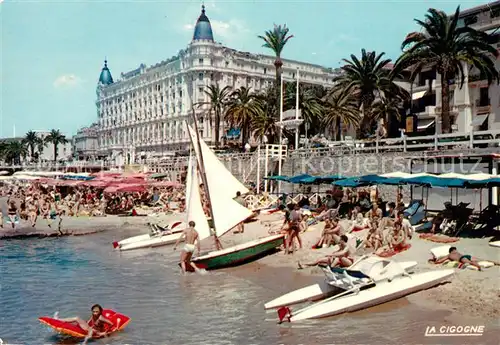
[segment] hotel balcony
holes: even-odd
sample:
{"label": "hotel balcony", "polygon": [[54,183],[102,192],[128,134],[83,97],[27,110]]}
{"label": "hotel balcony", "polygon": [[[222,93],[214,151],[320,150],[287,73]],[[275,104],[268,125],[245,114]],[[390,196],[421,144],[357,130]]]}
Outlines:
{"label": "hotel balcony", "polygon": [[489,98],[487,99],[482,99],[476,100],[475,104],[476,114],[483,114],[490,113],[491,111],[491,103]]}
{"label": "hotel balcony", "polygon": [[472,27],[477,30],[485,31],[488,30],[493,29],[499,26],[500,22],[500,16],[498,16],[498,11],[490,11],[492,10],[465,17],[463,20],[464,24]]}

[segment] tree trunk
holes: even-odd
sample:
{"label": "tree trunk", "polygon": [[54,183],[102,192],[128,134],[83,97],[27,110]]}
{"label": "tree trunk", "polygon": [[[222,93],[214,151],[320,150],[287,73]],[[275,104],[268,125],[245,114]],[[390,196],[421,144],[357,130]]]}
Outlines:
{"label": "tree trunk", "polygon": [[54,144],[54,163],[57,163],[57,144],[54,143],[53,146]]}
{"label": "tree trunk", "polygon": [[30,148],[31,160],[33,162],[35,158],[34,159],[35,153],[35,149],[34,144],[30,144]]}
{"label": "tree trunk", "polygon": [[337,117],[336,122],[335,139],[335,141],[340,141],[341,139],[341,121],[340,117]]}
{"label": "tree trunk", "polygon": [[220,136],[220,121],[221,123],[220,114],[220,110],[216,109],[215,110],[215,146],[218,148],[220,144],[220,140],[219,142]]}
{"label": "tree trunk", "polygon": [[443,133],[451,133],[450,116],[450,111],[449,88],[450,90],[448,79],[448,74],[444,71],[441,75],[441,88],[442,86],[441,95],[441,118],[442,124],[441,128]]}

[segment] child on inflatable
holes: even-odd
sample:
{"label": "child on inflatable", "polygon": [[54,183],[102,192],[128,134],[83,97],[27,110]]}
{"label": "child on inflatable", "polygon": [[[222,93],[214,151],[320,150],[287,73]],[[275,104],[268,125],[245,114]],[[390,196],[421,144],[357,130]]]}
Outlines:
{"label": "child on inflatable", "polygon": [[[86,344],[87,340],[93,337],[101,337],[106,335],[109,331],[109,326],[113,327],[115,325],[113,323],[102,315],[103,309],[99,304],[96,304],[91,307],[92,315],[88,322],[85,321],[78,317],[62,319],[57,318],[57,312],[54,318],[65,322],[76,322],[83,330],[88,331],[88,333],[83,343]],[[106,324],[109,325],[107,328]]]}

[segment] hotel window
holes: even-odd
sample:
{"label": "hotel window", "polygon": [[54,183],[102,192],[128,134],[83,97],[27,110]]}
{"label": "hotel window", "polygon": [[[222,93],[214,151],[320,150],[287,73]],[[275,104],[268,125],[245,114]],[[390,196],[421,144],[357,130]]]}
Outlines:
{"label": "hotel window", "polygon": [[182,98],[182,90],[179,90],[179,97]]}
{"label": "hotel window", "polygon": [[202,65],[204,64],[204,59],[202,58],[199,59],[199,64]]}
{"label": "hotel window", "polygon": [[490,105],[489,92],[489,87],[483,87],[481,88],[479,93],[480,95],[478,102],[478,106],[480,106],[481,107]]}
{"label": "hotel window", "polygon": [[203,73],[199,73],[198,75],[198,79],[199,81],[203,81],[204,74]]}
{"label": "hotel window", "polygon": [[267,68],[264,68],[263,71],[264,74],[267,74]]}
{"label": "hotel window", "polygon": [[204,88],[203,87],[199,87],[199,92],[200,94],[204,94]]}

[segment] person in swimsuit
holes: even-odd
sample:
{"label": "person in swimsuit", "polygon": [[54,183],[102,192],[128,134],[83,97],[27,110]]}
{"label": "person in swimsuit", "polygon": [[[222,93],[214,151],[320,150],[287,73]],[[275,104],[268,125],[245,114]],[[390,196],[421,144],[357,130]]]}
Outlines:
{"label": "person in swimsuit", "polygon": [[438,265],[447,261],[455,261],[464,264],[469,264],[478,268],[479,271],[483,270],[479,264],[479,261],[487,261],[491,262],[495,265],[500,266],[499,262],[488,260],[483,260],[468,254],[465,255],[458,252],[456,247],[451,247],[449,250],[449,254],[443,258],[437,260],[435,259],[428,260]]}
{"label": "person in swimsuit", "polygon": [[407,240],[406,233],[403,229],[402,224],[402,218],[398,218],[394,223],[392,232],[388,234],[388,244],[389,248],[395,251],[399,251],[402,250],[407,247],[406,238]]}
{"label": "person in swimsuit", "polygon": [[[197,246],[197,254],[200,255],[200,246],[199,235],[195,228],[195,222],[193,220],[188,223],[189,227],[184,230],[181,236],[177,241],[173,249],[175,250],[179,244],[184,238],[185,244],[183,249],[180,255],[180,263],[183,275],[186,273],[186,266],[189,265],[197,272],[199,272],[198,267],[193,263],[191,261],[192,256]],[[196,241],[196,246],[194,245]]]}
{"label": "person in swimsuit", "polygon": [[14,201],[11,201],[8,208],[8,218],[11,224],[12,228],[15,228],[15,226],[19,221],[19,213]]}
{"label": "person in swimsuit", "polygon": [[298,264],[298,268],[302,270],[305,266],[310,267],[320,265],[328,265],[331,267],[335,267],[339,266],[343,267],[347,267],[351,266],[354,262],[355,251],[348,243],[348,238],[345,234],[340,237],[340,244],[339,242],[340,249],[332,254],[328,255],[324,258],[320,259],[313,263],[306,263],[302,265],[299,261]]}
{"label": "person in swimsuit", "polygon": [[372,248],[375,252],[380,248],[381,248],[383,244],[382,235],[379,229],[378,223],[375,221],[370,223],[369,230],[367,235],[362,244],[364,248]]}
{"label": "person in swimsuit", "polygon": [[289,235],[287,239],[288,243],[286,247],[289,249],[285,252],[289,254],[295,252],[295,245],[294,240],[296,237],[299,244],[299,249],[302,249],[302,241],[300,237],[300,230],[301,226],[300,225],[302,220],[302,216],[299,205],[295,204],[289,215],[288,223]]}
{"label": "person in swimsuit", "polygon": [[110,331],[106,329],[106,325],[114,326],[112,322],[103,316],[102,317],[103,308],[98,304],[96,304],[91,307],[92,314],[91,318],[86,322],[80,318],[76,317],[61,319],[57,318],[57,312],[53,318],[65,322],[72,322],[76,323],[84,330],[88,332],[83,343],[84,344],[93,336],[101,337],[106,335]]}

